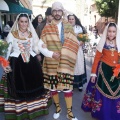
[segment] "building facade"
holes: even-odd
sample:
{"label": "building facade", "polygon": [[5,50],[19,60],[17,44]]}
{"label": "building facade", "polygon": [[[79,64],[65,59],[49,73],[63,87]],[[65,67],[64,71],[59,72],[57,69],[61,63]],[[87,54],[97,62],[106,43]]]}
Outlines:
{"label": "building facade", "polygon": [[26,8],[32,10],[32,0],[20,0],[21,4]]}
{"label": "building facade", "polygon": [[[62,3],[64,7],[68,12],[69,15],[69,13],[72,14],[76,14],[79,18],[83,18],[83,16],[81,10],[82,9],[84,9],[84,5],[82,4],[84,4],[84,0],[57,0],[58,1]],[[45,0],[33,0],[33,4],[32,2],[33,6],[33,15],[36,16],[39,14],[42,14],[44,18],[45,15],[45,12],[47,8],[52,6],[52,2],[53,4],[56,0],[46,0],[46,2],[44,3]]]}
{"label": "building facade", "polygon": [[2,10],[1,7],[0,8],[0,25],[2,29],[4,29],[2,28],[6,25],[7,21],[13,21],[14,22],[16,18],[16,16],[20,13],[28,13],[29,15],[32,14],[32,0],[0,0],[1,4],[0,2],[0,6],[6,6],[5,5],[5,3],[8,7],[8,10]]}

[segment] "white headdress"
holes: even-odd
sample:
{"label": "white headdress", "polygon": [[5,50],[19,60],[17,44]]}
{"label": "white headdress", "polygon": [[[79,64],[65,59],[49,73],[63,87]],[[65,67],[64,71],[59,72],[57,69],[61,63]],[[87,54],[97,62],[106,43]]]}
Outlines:
{"label": "white headdress", "polygon": [[40,53],[39,52],[37,45],[38,46],[39,39],[35,30],[29,18],[29,15],[26,13],[21,13],[17,16],[16,20],[13,25],[8,35],[8,37],[10,33],[17,30],[19,31],[18,23],[18,19],[21,14],[26,14],[28,18],[29,22],[28,31],[30,31],[32,33],[33,43],[34,41],[33,49],[36,53]]}
{"label": "white headdress", "polygon": [[[108,28],[110,23],[112,23],[111,21],[105,28],[101,38],[97,46],[97,50],[100,52],[102,52],[103,48],[107,38],[107,34]],[[117,30],[116,39],[117,49],[118,47],[118,52],[120,52],[120,31],[116,24],[117,23],[112,22],[116,25]]]}

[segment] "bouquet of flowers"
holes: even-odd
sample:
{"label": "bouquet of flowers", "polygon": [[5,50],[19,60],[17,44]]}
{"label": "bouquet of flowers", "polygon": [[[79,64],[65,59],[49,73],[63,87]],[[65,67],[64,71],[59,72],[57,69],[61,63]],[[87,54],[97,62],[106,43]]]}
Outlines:
{"label": "bouquet of flowers", "polygon": [[80,34],[82,33],[78,34],[77,39],[80,41],[85,42],[89,42],[91,40],[88,38],[88,34]]}
{"label": "bouquet of flowers", "polygon": [[7,50],[7,49],[9,45],[8,43],[2,40],[0,40],[0,64],[2,64],[4,68],[5,67],[9,65],[9,62],[8,61],[4,59],[5,54],[6,56]]}

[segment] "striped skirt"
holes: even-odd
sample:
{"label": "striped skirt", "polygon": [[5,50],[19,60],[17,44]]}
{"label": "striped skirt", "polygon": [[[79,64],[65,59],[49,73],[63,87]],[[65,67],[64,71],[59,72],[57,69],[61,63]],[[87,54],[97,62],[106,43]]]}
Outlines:
{"label": "striped skirt", "polygon": [[8,93],[7,84],[6,78],[4,76],[1,81],[0,88],[0,112],[4,112],[5,114],[5,120],[23,120],[28,119],[26,120],[31,120],[38,117],[42,115],[44,115],[48,114],[48,108],[51,104],[51,99],[49,91],[46,91],[46,94],[43,95],[34,99],[30,100],[20,100],[12,98]]}

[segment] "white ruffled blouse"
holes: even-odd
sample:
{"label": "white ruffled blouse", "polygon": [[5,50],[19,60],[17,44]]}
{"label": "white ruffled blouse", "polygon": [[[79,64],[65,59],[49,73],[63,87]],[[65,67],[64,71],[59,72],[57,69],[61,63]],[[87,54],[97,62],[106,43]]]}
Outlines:
{"label": "white ruffled blouse", "polygon": [[[10,58],[9,57],[9,56],[12,57],[18,57],[21,53],[21,56],[24,50],[25,52],[24,56],[25,55],[27,58],[28,56],[29,55],[30,55],[34,57],[37,53],[36,54],[34,50],[33,52],[34,42],[32,41],[34,41],[32,37],[30,38],[26,38],[26,40],[21,40],[17,38],[15,38],[12,34],[11,32],[7,38],[7,41],[9,45],[7,54],[7,58],[6,59]],[[44,44],[42,40],[39,40],[38,45],[35,47],[38,47],[39,51],[43,54],[44,54],[44,56],[52,58],[53,52],[48,50],[47,48],[43,48],[42,45]],[[26,55],[27,53],[28,55]],[[23,60],[24,62],[24,59]]]}

